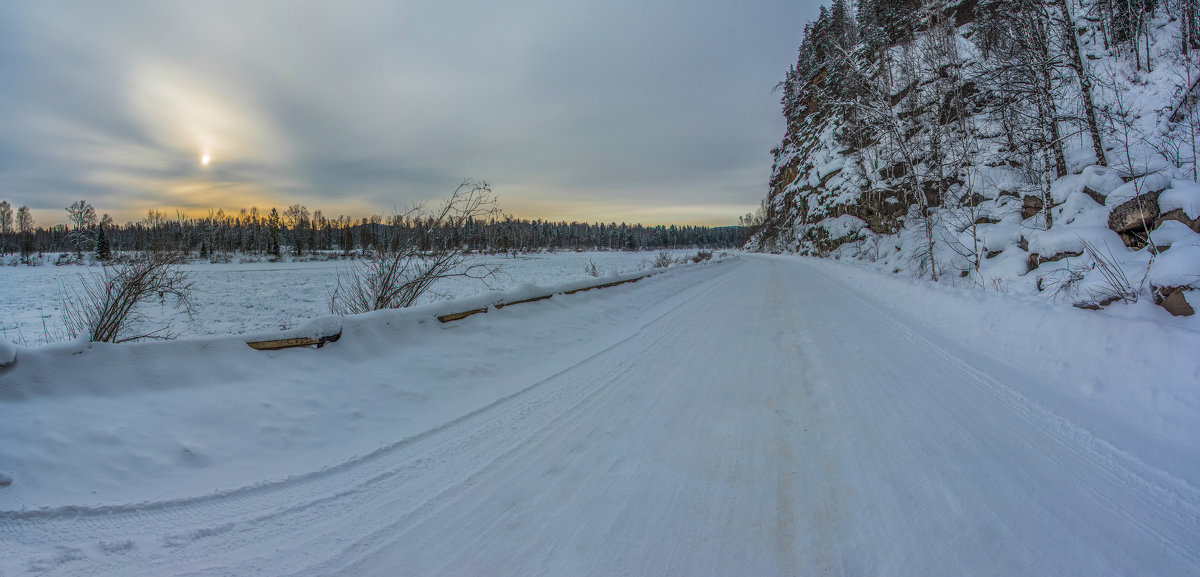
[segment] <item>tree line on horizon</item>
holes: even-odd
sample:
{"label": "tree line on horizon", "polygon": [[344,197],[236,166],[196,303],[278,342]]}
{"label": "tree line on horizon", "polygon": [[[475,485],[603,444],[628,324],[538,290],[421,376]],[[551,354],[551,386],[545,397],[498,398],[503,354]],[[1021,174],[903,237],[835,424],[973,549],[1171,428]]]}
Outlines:
{"label": "tree line on horizon", "polygon": [[254,207],[233,212],[212,209],[207,216],[191,217],[178,210],[174,217],[152,208],[143,219],[118,225],[108,214],[98,216],[93,206],[82,200],[66,207],[69,223],[37,227],[27,206],[14,211],[8,201],[0,201],[0,255],[19,254],[22,262],[30,263],[34,254],[54,253],[89,254],[102,261],[119,252],[174,252],[217,260],[240,254],[280,257],[286,254],[297,257],[316,254],[350,256],[386,251],[420,234],[423,251],[455,246],[474,252],[517,252],[551,250],[650,250],[680,248],[734,248],[745,242],[747,230],[739,226],[719,227],[572,222],[522,219],[509,215],[493,215],[448,226],[423,221],[423,217],[404,214],[355,218],[342,215],[332,218],[296,203],[281,211],[273,207],[267,212]]}

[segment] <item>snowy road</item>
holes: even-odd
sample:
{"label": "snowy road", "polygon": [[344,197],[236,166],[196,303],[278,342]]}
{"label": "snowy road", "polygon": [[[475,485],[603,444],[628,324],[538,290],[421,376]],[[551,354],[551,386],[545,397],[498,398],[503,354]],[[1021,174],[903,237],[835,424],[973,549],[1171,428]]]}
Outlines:
{"label": "snowy road", "polygon": [[[962,575],[1200,575],[1200,494],[1188,469],[1153,465],[1194,459],[1196,453],[1173,453],[1169,443],[1153,455],[1135,454],[1118,439],[1104,439],[1020,392],[1045,386],[1028,369],[972,352],[890,304],[853,288],[813,261],[746,256],[690,272],[609,290],[603,306],[638,312],[593,340],[594,347],[512,394],[365,456],[319,472],[212,496],[141,505],[0,512],[0,574],[73,575]],[[548,307],[524,313],[552,325],[565,309]],[[461,321],[505,325],[500,312]],[[539,343],[547,355],[558,354],[552,343]]]}

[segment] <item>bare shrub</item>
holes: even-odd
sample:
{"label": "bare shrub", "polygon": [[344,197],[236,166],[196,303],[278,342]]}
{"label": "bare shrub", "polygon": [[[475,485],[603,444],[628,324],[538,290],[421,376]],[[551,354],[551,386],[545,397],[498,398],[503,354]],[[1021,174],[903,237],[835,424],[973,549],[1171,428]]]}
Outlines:
{"label": "bare shrub", "polygon": [[1044,289],[1050,293],[1052,299],[1061,299],[1073,300],[1079,289],[1080,284],[1085,278],[1088,272],[1094,269],[1095,265],[1068,263],[1066,268],[1058,269],[1040,278],[1038,283],[1044,283]]}
{"label": "bare shrub", "polygon": [[1101,273],[1103,281],[1098,288],[1094,288],[1089,291],[1094,302],[1103,306],[1119,300],[1125,302],[1132,303],[1138,300],[1139,292],[1130,281],[1114,255],[1106,247],[1103,252],[1090,242],[1081,239],[1084,249],[1094,262],[1096,267]]}
{"label": "bare shrub", "polygon": [[584,272],[590,276],[595,277],[600,277],[601,271],[593,260],[589,259],[587,264],[584,267]]}
{"label": "bare shrub", "polygon": [[156,298],[162,302],[171,296],[176,306],[191,314],[193,309],[189,299],[193,284],[188,273],[177,266],[182,262],[179,255],[168,253],[148,253],[111,266],[105,266],[100,274],[80,275],[81,284],[78,289],[64,290],[64,321],[69,337],[74,338],[81,334],[87,334],[90,341],[115,343],[145,339],[170,339],[177,335],[170,333],[170,324],[148,328],[149,317],[138,309],[138,305]]}
{"label": "bare shrub", "polygon": [[440,280],[451,278],[468,278],[485,282],[499,272],[499,265],[468,262],[469,257],[460,244],[450,242],[449,231],[460,230],[471,221],[498,214],[497,197],[487,183],[465,180],[436,211],[427,211],[421,205],[391,217],[392,229],[397,230],[403,225],[404,233],[382,242],[338,276],[337,285],[330,299],[330,311],[338,315],[357,314],[377,310],[410,307]]}
{"label": "bare shrub", "polygon": [[672,258],[669,252],[664,250],[659,252],[653,263],[653,268],[664,268],[669,267],[672,263]]}

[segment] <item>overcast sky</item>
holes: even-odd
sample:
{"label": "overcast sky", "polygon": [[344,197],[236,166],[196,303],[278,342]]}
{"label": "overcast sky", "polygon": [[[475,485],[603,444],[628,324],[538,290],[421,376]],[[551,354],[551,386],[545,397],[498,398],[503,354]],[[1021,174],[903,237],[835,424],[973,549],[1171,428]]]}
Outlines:
{"label": "overcast sky", "polygon": [[0,3],[0,199],[31,207],[40,226],[66,221],[65,205],[82,198],[122,222],[143,218],[148,208],[194,212],[303,204],[331,216],[382,213],[446,195],[465,177],[491,182],[506,212],[527,218],[730,225],[764,198],[771,164],[769,151],[782,137],[784,127],[773,88],[793,60],[805,23],[816,15],[817,3],[803,1],[593,0],[252,2],[234,1],[67,2],[32,0]]}

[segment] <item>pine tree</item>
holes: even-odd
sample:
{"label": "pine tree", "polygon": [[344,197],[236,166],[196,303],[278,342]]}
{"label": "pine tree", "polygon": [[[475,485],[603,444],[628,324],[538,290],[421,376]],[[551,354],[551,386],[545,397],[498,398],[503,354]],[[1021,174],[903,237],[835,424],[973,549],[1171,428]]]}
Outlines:
{"label": "pine tree", "polygon": [[99,226],[98,231],[95,249],[95,258],[103,262],[110,260],[112,258],[112,254],[110,244],[105,232],[104,226]]}
{"label": "pine tree", "polygon": [[281,256],[280,237],[280,217],[278,211],[273,207],[268,215],[269,242],[268,253],[277,258]]}

